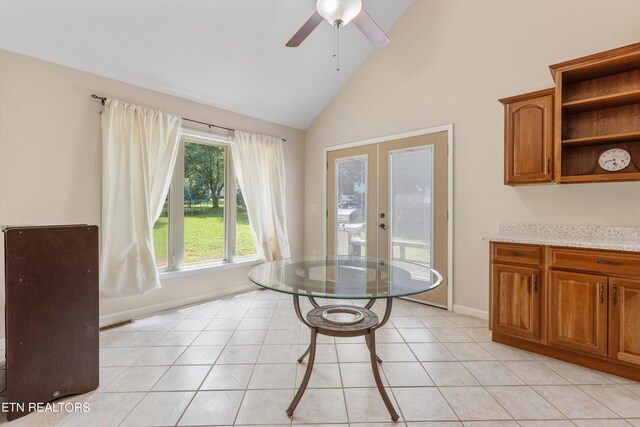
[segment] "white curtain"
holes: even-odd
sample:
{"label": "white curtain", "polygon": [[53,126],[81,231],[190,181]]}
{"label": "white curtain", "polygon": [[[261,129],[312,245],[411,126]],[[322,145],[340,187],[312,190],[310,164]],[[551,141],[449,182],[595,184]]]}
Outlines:
{"label": "white curtain", "polygon": [[108,99],[102,115],[102,219],[100,273],[100,297],[115,297],[139,294],[161,287],[155,261],[152,228],[161,213],[164,202],[167,196],[178,151],[182,118],[165,113]]}
{"label": "white curtain", "polygon": [[258,254],[263,260],[268,261],[290,257],[290,250],[286,226],[285,199],[285,180],[283,148],[281,138],[235,131],[231,143],[233,163],[240,188],[247,208],[251,231]]}

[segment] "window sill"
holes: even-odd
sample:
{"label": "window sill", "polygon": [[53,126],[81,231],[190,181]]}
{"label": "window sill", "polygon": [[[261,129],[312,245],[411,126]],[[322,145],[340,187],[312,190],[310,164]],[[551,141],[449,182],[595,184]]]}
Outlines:
{"label": "window sill", "polygon": [[159,275],[160,280],[167,279],[171,279],[206,274],[234,268],[251,266],[260,264],[263,261],[256,257],[252,257],[246,258],[239,259],[233,262],[224,262],[226,261],[203,264],[187,267],[180,270],[166,271],[160,272]]}

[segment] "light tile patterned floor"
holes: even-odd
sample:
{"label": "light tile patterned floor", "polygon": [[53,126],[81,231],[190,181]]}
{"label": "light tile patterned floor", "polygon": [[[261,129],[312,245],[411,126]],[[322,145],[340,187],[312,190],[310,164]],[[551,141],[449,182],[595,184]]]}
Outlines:
{"label": "light tile patterned floor", "polygon": [[[316,365],[309,387],[291,420],[284,412],[303,376],[305,365],[295,363],[308,344],[308,332],[295,316],[291,296],[267,291],[256,291],[158,314],[100,335],[101,386],[96,392],[64,399],[73,402],[90,402],[91,412],[82,414],[44,413],[32,414],[10,424],[17,426],[66,426],[279,425],[442,426],[640,426],[640,383],[634,382],[491,342],[485,321],[402,300],[396,300],[390,322],[377,333],[378,353],[382,360],[383,379],[401,416],[400,422],[392,423],[374,384],[364,340],[320,337]],[[382,315],[383,303],[377,302],[373,309]],[[312,307],[305,301],[305,311]]]}

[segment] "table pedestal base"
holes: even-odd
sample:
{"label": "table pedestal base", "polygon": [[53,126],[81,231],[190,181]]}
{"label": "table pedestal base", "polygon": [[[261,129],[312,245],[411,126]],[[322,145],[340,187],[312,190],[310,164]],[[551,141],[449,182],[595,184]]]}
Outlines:
{"label": "table pedestal base", "polygon": [[[382,362],[376,354],[375,337],[375,331],[381,327],[387,322],[391,312],[392,304],[392,298],[387,298],[387,307],[383,318],[380,322],[377,315],[370,309],[376,301],[372,299],[365,307],[341,305],[335,305],[319,306],[313,298],[309,298],[314,308],[307,314],[306,319],[302,316],[298,295],[294,295],[294,306],[299,319],[310,328],[311,336],[309,347],[298,360],[299,364],[309,354],[309,359],[303,380],[286,413],[291,417],[303,395],[309,382],[312,373],[315,360],[317,338],[318,334],[336,337],[349,337],[364,336],[369,350],[373,374],[377,387],[393,421],[396,421],[399,417],[388,396],[382,382],[379,371],[378,362]],[[352,315],[352,318],[345,321],[338,321],[331,318],[331,313],[346,313]]]}

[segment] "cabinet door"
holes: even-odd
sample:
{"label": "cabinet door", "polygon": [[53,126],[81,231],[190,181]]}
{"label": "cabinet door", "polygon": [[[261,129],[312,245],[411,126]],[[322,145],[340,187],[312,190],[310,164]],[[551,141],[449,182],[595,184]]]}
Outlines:
{"label": "cabinet door", "polygon": [[549,94],[514,101],[505,104],[505,184],[509,185],[520,184],[548,182],[552,181],[553,95]]}
{"label": "cabinet door", "polygon": [[556,271],[551,271],[549,277],[548,312],[549,344],[559,347],[595,354],[607,355],[607,276],[602,276]]}
{"label": "cabinet door", "polygon": [[609,323],[610,327],[609,336],[609,356],[623,361],[640,365],[640,281],[626,279],[610,278],[610,312]]}
{"label": "cabinet door", "polygon": [[535,268],[496,264],[492,264],[491,275],[491,306],[492,312],[491,321],[492,331],[529,339],[536,340],[540,337],[540,270]]}

